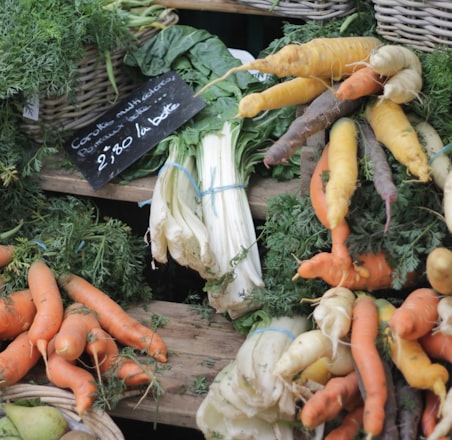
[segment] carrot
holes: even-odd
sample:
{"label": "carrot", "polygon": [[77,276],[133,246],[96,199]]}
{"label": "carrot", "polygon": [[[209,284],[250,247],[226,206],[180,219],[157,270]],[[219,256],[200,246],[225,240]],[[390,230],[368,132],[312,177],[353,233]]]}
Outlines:
{"label": "carrot", "polygon": [[398,410],[398,419],[400,436],[401,440],[418,440],[418,432],[422,415],[424,402],[423,401],[423,394],[422,390],[409,386],[403,378],[399,378],[396,382],[396,394]]}
{"label": "carrot", "polygon": [[36,307],[36,315],[29,329],[29,337],[32,344],[36,345],[42,356],[46,361],[46,352],[48,343],[55,335],[59,329],[63,319],[64,310],[62,298],[54,275],[49,266],[43,260],[35,260],[30,266],[28,273],[28,283],[31,294]]}
{"label": "carrot", "polygon": [[407,167],[408,171],[415,176],[422,182],[426,182],[430,180],[431,176],[431,170],[428,164],[428,157],[421,144],[415,130],[409,121],[403,109],[400,105],[388,100],[378,101],[374,99],[370,101],[366,107],[365,116],[374,131],[377,140],[390,150],[398,162]]}
{"label": "carrot", "polygon": [[418,98],[422,87],[422,68],[420,60],[414,52],[406,47],[401,45],[385,45],[372,52],[369,61],[369,66],[376,72],[390,77],[384,86],[383,98],[388,99],[397,104],[405,104],[416,98]]}
{"label": "carrot", "polygon": [[419,341],[422,347],[429,357],[434,359],[446,361],[452,364],[452,335],[447,335],[441,332],[430,332],[421,337]]}
{"label": "carrot", "polygon": [[380,434],[383,430],[385,415],[385,406],[387,398],[387,388],[384,368],[382,360],[376,346],[376,341],[378,334],[378,328],[379,324],[377,307],[372,297],[366,295],[362,295],[357,298],[354,303],[352,313],[352,322],[350,342],[352,355],[355,362],[356,368],[362,381],[364,393],[363,399],[364,403],[363,425],[365,432],[369,435],[376,436]]}
{"label": "carrot", "polygon": [[161,362],[167,362],[167,349],[163,341],[158,334],[132,317],[118,304],[106,294],[81,277],[71,273],[67,273],[61,275],[58,279],[60,285],[73,300],[83,304],[97,313],[100,324],[108,333],[124,345],[143,351],[152,356],[157,360]]}
{"label": "carrot", "polygon": [[97,336],[105,341],[105,347],[104,351],[100,352],[91,345],[87,343],[86,350],[92,357],[94,361],[95,367],[99,369],[101,376],[106,377],[116,376],[124,381],[127,386],[135,386],[145,384],[150,382],[154,376],[151,370],[129,358],[120,354],[119,348],[113,338],[105,331],[100,329]]}
{"label": "carrot", "polygon": [[393,181],[392,172],[387,160],[385,153],[382,146],[377,140],[373,131],[367,121],[363,120],[359,121],[360,136],[358,144],[361,156],[367,159],[370,163],[374,185],[377,192],[385,203],[386,215],[386,220],[384,232],[388,231],[391,219],[391,204],[395,202],[398,198],[398,190]]}
{"label": "carrot", "polygon": [[376,37],[352,37],[318,38],[302,44],[288,44],[275,53],[232,68],[222,76],[210,82],[198,91],[196,95],[203,93],[207,88],[221,81],[238,72],[253,70],[257,70],[263,73],[273,74],[279,77],[287,77],[291,76],[323,78],[337,80],[349,75],[354,71],[363,67],[357,64],[368,60],[370,53],[382,44]]}
{"label": "carrot", "polygon": [[0,299],[0,339],[4,340],[13,338],[15,337],[24,331],[28,330],[36,314],[36,307],[33,301],[31,293],[29,289],[19,291],[15,291]]}
{"label": "carrot", "polygon": [[237,117],[248,118],[252,118],[261,112],[267,110],[278,109],[287,106],[306,104],[321,94],[327,87],[324,82],[314,78],[296,77],[277,84],[268,88],[261,92],[248,94],[241,99],[238,106],[238,113]]}
{"label": "carrot", "polygon": [[390,302],[382,298],[376,300],[379,313],[380,325],[385,344],[387,344],[393,362],[402,374],[409,385],[415,388],[433,391],[440,398],[441,406],[445,399],[446,393],[446,384],[449,378],[448,370],[442,365],[438,363],[432,363],[429,357],[418,341],[411,341],[401,338],[390,331],[389,322],[396,309]]}
{"label": "carrot", "polygon": [[12,260],[15,249],[16,248],[12,245],[0,245],[0,267],[3,267],[9,264]]}
{"label": "carrot", "polygon": [[390,327],[392,332],[405,339],[416,340],[428,333],[433,329],[438,318],[438,309],[439,297],[433,289],[425,288],[417,288],[409,293],[405,298],[401,305],[394,312],[389,322]]}
{"label": "carrot", "polygon": [[360,402],[360,397],[358,383],[357,372],[353,371],[345,376],[332,377],[325,385],[324,388],[315,392],[312,397],[308,399],[301,409],[299,416],[301,422],[308,428],[312,429],[333,418],[339,415],[342,410],[350,405],[355,407],[357,402]]}
{"label": "carrot", "polygon": [[[364,411],[364,406],[360,405],[350,410],[344,417],[339,426],[335,428],[326,435],[324,440],[351,440],[355,439],[360,430],[362,426],[363,415]],[[397,440],[393,438],[392,440]]]}
{"label": "carrot", "polygon": [[362,99],[350,100],[341,100],[337,98],[336,93],[337,85],[326,90],[311,102],[304,113],[300,116],[294,119],[286,131],[266,152],[264,159],[264,163],[267,167],[273,165],[287,161],[304,143],[308,137],[320,131],[329,127],[338,119],[343,116],[349,115],[359,108],[363,102]]}
{"label": "carrot", "polygon": [[[305,261],[301,261],[294,279],[300,277],[308,279],[321,278],[332,287],[340,286],[355,290],[365,290],[370,291],[392,287],[392,269],[389,265],[383,253],[363,255],[359,256],[359,263],[355,264],[348,252],[346,241],[350,233],[347,223],[344,219],[338,226],[331,231],[332,248],[331,253],[322,252]],[[325,227],[330,228],[328,220],[323,180],[323,175],[328,169],[328,146],[326,146],[315,169],[311,180],[310,191],[312,205],[319,220]]]}
{"label": "carrot", "polygon": [[326,355],[318,359],[308,366],[301,372],[300,377],[300,381],[302,384],[308,381],[312,381],[316,383],[324,385],[331,379],[332,375],[328,367],[328,363],[329,359]]}
{"label": "carrot", "polygon": [[331,229],[334,229],[347,215],[352,195],[354,194],[358,177],[358,170],[357,153],[358,147],[356,123],[350,118],[342,117],[331,126],[328,152],[329,176],[325,191],[327,207],[327,217]]}
{"label": "carrot", "polygon": [[427,440],[441,440],[445,438],[445,437],[450,438],[449,434],[452,432],[452,388],[449,388],[445,401],[441,408],[440,415],[438,422],[435,426],[433,431],[427,438]]}
{"label": "carrot", "polygon": [[364,67],[355,71],[347,78],[341,82],[336,92],[336,96],[340,99],[355,99],[375,94],[382,92],[385,79],[384,77],[376,72],[369,66]]}
{"label": "carrot", "polygon": [[100,327],[100,324],[95,313],[80,303],[73,303],[66,308],[61,326],[58,332],[55,336],[55,352],[67,360],[75,360],[83,354],[87,341],[88,334],[93,328]]}
{"label": "carrot", "polygon": [[54,349],[54,340],[51,340],[48,345],[49,350],[46,368],[46,374],[49,381],[56,386],[62,388],[71,389],[74,394],[75,400],[75,410],[80,416],[91,407],[95,400],[98,391],[94,376],[86,369],[78,366],[72,361],[68,361],[56,353]]}
{"label": "carrot", "polygon": [[439,293],[445,295],[452,295],[452,251],[445,247],[437,247],[430,251],[426,260],[426,272],[427,278],[432,288],[436,290]]}
{"label": "carrot", "polygon": [[30,345],[30,343],[28,331],[24,331],[15,337],[0,354],[0,387],[10,386],[20,381],[37,363],[40,358],[40,354],[36,347]]}

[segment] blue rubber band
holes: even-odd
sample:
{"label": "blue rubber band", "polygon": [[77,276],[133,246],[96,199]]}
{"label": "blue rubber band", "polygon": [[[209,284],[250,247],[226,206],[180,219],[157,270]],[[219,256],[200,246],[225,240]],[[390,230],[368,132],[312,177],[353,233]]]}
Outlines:
{"label": "blue rubber band", "polygon": [[449,143],[442,148],[431,157],[429,161],[429,165],[431,165],[434,160],[442,154],[445,153],[447,153],[450,148],[452,147],[452,143]]}
{"label": "blue rubber band", "polygon": [[293,333],[286,329],[281,327],[275,326],[268,326],[270,327],[259,328],[250,333],[250,335],[252,335],[256,333],[262,333],[268,331],[278,331],[286,335],[293,341],[296,337]]}
{"label": "blue rubber band", "polygon": [[86,243],[85,240],[82,240],[79,244],[76,250],[76,254],[77,253],[84,247]]}
{"label": "blue rubber band", "polygon": [[37,242],[36,240],[32,242],[36,244],[44,250],[47,251],[49,250],[47,246],[42,242],[38,241]]}

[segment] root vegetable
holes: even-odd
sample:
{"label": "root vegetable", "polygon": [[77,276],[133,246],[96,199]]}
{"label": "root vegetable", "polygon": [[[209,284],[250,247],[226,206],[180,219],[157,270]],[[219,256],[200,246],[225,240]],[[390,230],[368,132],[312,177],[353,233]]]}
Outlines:
{"label": "root vegetable", "polygon": [[436,331],[440,332],[448,336],[452,336],[452,296],[444,296],[439,300],[437,308],[439,323],[437,327],[436,326]]}
{"label": "root vegetable", "polygon": [[389,322],[390,327],[393,333],[404,339],[412,340],[416,340],[428,333],[433,329],[438,318],[438,305],[440,298],[433,289],[425,288],[418,288],[409,293],[405,298],[401,305],[396,309]]}
{"label": "root vegetable", "polygon": [[340,99],[355,99],[376,94],[382,91],[385,79],[384,77],[376,72],[369,66],[366,66],[354,72],[340,83],[339,87],[336,92],[336,96]]}
{"label": "root vegetable", "polygon": [[426,262],[426,272],[427,278],[432,288],[436,290],[439,293],[445,295],[452,295],[452,251],[444,247],[437,247],[429,252]]}
{"label": "root vegetable", "polygon": [[426,182],[430,180],[431,169],[428,164],[428,158],[420,142],[416,132],[407,117],[403,109],[400,105],[388,100],[378,101],[374,99],[367,104],[365,112],[365,116],[374,131],[377,140],[390,150],[398,162],[407,167],[408,171],[415,176],[422,182]]}

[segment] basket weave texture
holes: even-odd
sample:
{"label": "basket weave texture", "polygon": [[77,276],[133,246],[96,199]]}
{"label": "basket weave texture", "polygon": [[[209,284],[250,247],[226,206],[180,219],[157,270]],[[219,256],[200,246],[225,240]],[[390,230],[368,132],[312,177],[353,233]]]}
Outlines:
{"label": "basket weave texture", "polygon": [[[86,48],[84,57],[79,66],[78,79],[78,85],[75,95],[75,99],[69,100],[68,96],[41,98],[39,102],[39,121],[24,118],[22,127],[37,143],[41,143],[43,129],[56,129],[64,132],[77,130],[91,123],[113,106],[117,100],[127,97],[136,86],[123,62],[126,49],[119,49],[111,53],[112,68],[119,95],[117,95],[108,77],[104,60],[100,58],[97,50],[94,46]],[[159,28],[152,27],[133,33],[140,45],[152,38],[159,32]],[[178,23],[178,15],[171,11],[163,20],[159,20],[160,24],[167,26]]]}
{"label": "basket weave texture", "polygon": [[125,440],[124,435],[107,413],[95,408],[90,408],[80,417],[75,411],[75,399],[73,394],[69,391],[51,386],[24,384],[18,384],[7,387],[3,390],[1,396],[2,401],[15,401],[23,399],[30,399],[39,398],[43,403],[51,405],[57,408],[73,419],[82,422],[93,430],[97,437],[102,440]]}
{"label": "basket weave texture", "polygon": [[386,39],[396,43],[409,45],[415,48],[429,53],[442,45],[452,47],[452,0],[373,0],[377,25],[377,32]]}
{"label": "basket weave texture", "polygon": [[341,0],[331,1],[315,0],[311,1],[297,0],[282,0],[278,1],[270,0],[239,0],[240,2],[262,10],[270,11],[277,15],[308,20],[327,20],[338,17],[346,16],[355,9],[355,4],[353,0]]}

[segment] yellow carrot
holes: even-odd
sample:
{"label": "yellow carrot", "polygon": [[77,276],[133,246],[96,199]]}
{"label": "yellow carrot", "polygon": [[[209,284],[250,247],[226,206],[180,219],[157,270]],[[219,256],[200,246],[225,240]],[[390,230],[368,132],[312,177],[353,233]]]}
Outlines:
{"label": "yellow carrot", "polygon": [[367,61],[372,51],[381,45],[381,41],[373,37],[356,36],[350,37],[317,38],[302,44],[288,44],[275,53],[230,69],[222,76],[210,82],[196,93],[197,96],[202,93],[210,86],[227,78],[232,74],[243,71],[254,70],[275,75],[279,77],[297,76],[302,77],[312,77],[338,80],[363,67],[363,63]]}
{"label": "yellow carrot", "polygon": [[262,111],[281,108],[286,106],[299,105],[308,103],[321,94],[327,87],[326,82],[313,78],[298,77],[282,82],[270,87],[259,93],[252,93],[243,97],[239,102],[238,111],[238,117],[248,118],[252,118]]}
{"label": "yellow carrot", "polygon": [[442,365],[438,363],[432,363],[422,346],[416,339],[412,341],[401,338],[390,331],[389,322],[396,309],[397,308],[385,299],[377,299],[376,301],[379,313],[379,319],[385,341],[389,349],[392,360],[404,377],[409,385],[415,388],[432,391],[440,398],[441,408],[446,396],[446,387],[449,377],[448,370]]}
{"label": "yellow carrot", "polygon": [[372,128],[378,141],[391,151],[397,161],[407,167],[408,171],[415,176],[422,182],[426,182],[430,180],[431,176],[431,169],[428,163],[428,157],[421,144],[414,128],[411,124],[403,109],[400,105],[388,100],[379,101],[374,99],[369,102],[365,111],[365,116]]}
{"label": "yellow carrot", "polygon": [[356,124],[352,119],[344,117],[334,123],[330,131],[329,148],[328,152],[329,174],[329,178],[325,189],[325,193],[327,208],[327,218],[331,229],[334,229],[347,215],[351,198],[355,190],[358,176],[358,171],[357,150],[358,148]]}

